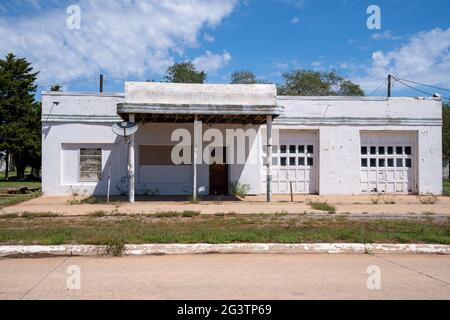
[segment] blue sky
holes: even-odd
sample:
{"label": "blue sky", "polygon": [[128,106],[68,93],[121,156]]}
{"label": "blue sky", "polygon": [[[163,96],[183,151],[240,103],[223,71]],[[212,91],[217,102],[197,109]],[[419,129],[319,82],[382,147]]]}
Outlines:
{"label": "blue sky", "polygon": [[[401,0],[379,1],[349,0],[185,0],[181,1],[125,0],[81,0],[77,1],[37,0],[0,0],[0,39],[0,55],[11,52],[29,59],[41,73],[39,81],[41,90],[54,83],[63,83],[66,91],[97,91],[99,73],[104,73],[107,79],[106,91],[123,91],[123,80],[161,80],[167,66],[174,62],[190,60],[208,73],[208,83],[227,83],[233,70],[252,69],[261,79],[277,83],[282,82],[282,73],[294,69],[309,69],[321,71],[335,70],[341,75],[361,84],[367,94],[372,94],[388,73],[403,78],[450,89],[450,2],[445,0]],[[369,30],[366,25],[368,5],[377,4],[381,10],[381,30]],[[80,8],[81,20],[80,30],[69,30],[66,24],[68,18],[67,7],[74,4]],[[394,87],[395,95],[423,95],[396,83]],[[419,86],[424,91],[433,93],[439,90]],[[439,91],[444,96],[450,96],[450,92]],[[374,95],[385,94],[381,88]],[[76,81],[87,78],[92,80]]]}

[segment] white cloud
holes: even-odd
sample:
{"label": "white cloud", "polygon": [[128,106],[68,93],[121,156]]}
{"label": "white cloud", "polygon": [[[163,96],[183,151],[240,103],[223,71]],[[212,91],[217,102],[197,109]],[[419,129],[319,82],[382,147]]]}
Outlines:
{"label": "white cloud", "polygon": [[314,61],[311,63],[311,67],[315,70],[321,69],[323,67],[322,62],[317,60],[318,61]]}
{"label": "white cloud", "polygon": [[372,34],[370,38],[370,39],[375,40],[398,40],[402,38],[403,37],[392,35],[391,31],[389,30],[386,31]]}
{"label": "white cloud", "polygon": [[214,54],[207,50],[204,54],[194,59],[193,63],[199,70],[203,70],[207,73],[214,73],[223,67],[228,64],[231,59],[231,55],[226,51],[222,54]]}
{"label": "white cloud", "polygon": [[[376,88],[382,78],[386,78],[389,73],[400,78],[416,81],[438,86],[450,87],[450,28],[445,30],[437,28],[430,31],[421,32],[409,38],[408,41],[398,48],[390,51],[385,52],[380,50],[373,53],[370,66],[366,69],[365,76],[354,79],[356,81],[361,81],[366,90],[372,90]],[[395,88],[403,88],[400,84]],[[368,81],[372,79],[378,79],[373,81]]]}
{"label": "white cloud", "polygon": [[104,72],[116,77],[144,77],[145,73],[161,74],[177,57],[183,57],[186,49],[199,46],[198,37],[204,27],[214,27],[232,12],[238,0],[173,0],[169,1],[149,0],[117,0],[99,1],[79,0],[77,4],[81,7],[81,30],[70,30],[66,28],[66,6],[46,8],[37,15],[22,17],[12,17],[0,16],[0,55],[11,52],[19,56],[27,57],[33,64],[36,70],[41,70],[39,82],[44,83],[62,82],[98,74]]}
{"label": "white cloud", "polygon": [[290,20],[291,25],[292,24],[296,24],[300,23],[300,18],[299,18],[296,16],[294,17]]}
{"label": "white cloud", "polygon": [[274,0],[277,2],[286,4],[294,6],[295,8],[300,9],[303,7],[306,0]]}
{"label": "white cloud", "polygon": [[204,33],[204,40],[207,42],[211,43],[215,41],[215,40],[214,36],[211,35],[207,33]]}

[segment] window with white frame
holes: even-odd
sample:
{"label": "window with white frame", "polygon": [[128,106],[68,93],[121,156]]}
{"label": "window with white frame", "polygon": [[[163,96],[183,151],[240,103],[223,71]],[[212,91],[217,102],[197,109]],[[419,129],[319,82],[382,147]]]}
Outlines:
{"label": "window with white frame", "polygon": [[[276,167],[278,166],[283,167],[314,167],[314,145],[310,145],[287,145],[273,146],[272,153],[272,165]],[[267,166],[267,146],[263,146],[263,164]]]}
{"label": "window with white frame", "polygon": [[80,181],[85,182],[96,182],[101,179],[102,165],[102,149],[93,148],[91,149],[84,148],[80,150],[79,168],[80,176]]}

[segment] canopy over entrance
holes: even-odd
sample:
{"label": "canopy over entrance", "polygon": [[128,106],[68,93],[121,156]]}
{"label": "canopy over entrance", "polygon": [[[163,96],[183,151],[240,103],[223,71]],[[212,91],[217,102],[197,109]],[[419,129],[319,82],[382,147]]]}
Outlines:
{"label": "canopy over entrance", "polygon": [[[138,82],[125,82],[125,102],[118,105],[117,113],[125,120],[136,123],[141,122],[146,123],[150,122],[157,123],[193,123],[194,127],[201,121],[205,123],[253,124],[258,125],[267,124],[267,158],[271,160],[272,144],[272,120],[282,114],[282,107],[277,106],[276,86],[269,84],[239,85],[207,84],[185,84]],[[135,138],[132,134],[129,145],[129,192],[130,202],[134,203],[135,181]],[[193,175],[193,187],[192,198],[197,199],[197,184],[198,134],[194,128],[193,147],[193,159],[192,163]],[[271,182],[271,161],[267,161],[267,199],[269,203],[272,199]]]}
{"label": "canopy over entrance", "polygon": [[125,87],[125,102],[118,105],[118,113],[123,119],[128,121],[129,114],[135,114],[135,122],[174,123],[191,123],[196,119],[205,123],[255,124],[265,124],[268,116],[277,117],[282,114],[283,109],[277,105],[276,86],[271,84],[237,85],[211,84],[185,84],[138,82],[126,82]]}

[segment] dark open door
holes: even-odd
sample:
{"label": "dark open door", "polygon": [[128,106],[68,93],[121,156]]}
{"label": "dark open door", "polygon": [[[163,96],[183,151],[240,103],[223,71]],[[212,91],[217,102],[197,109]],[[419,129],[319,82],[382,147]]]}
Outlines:
{"label": "dark open door", "polygon": [[[228,166],[226,163],[226,153],[225,148],[223,152],[224,158],[223,164],[219,164],[215,163],[209,166],[209,177],[210,195],[228,195]],[[215,157],[215,150],[212,151],[212,156]]]}

